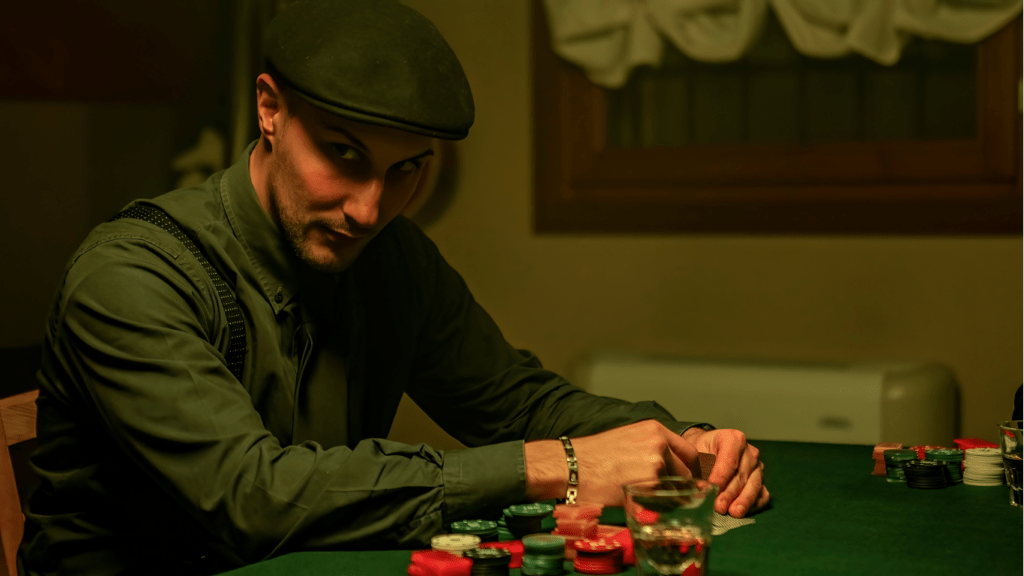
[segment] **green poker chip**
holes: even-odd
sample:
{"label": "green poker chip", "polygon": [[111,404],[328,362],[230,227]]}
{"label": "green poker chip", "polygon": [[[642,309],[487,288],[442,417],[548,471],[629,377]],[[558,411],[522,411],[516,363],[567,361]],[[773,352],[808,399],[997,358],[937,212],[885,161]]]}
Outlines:
{"label": "green poker chip", "polygon": [[904,449],[892,449],[883,451],[886,468],[887,482],[906,482],[905,468],[909,463],[918,461],[918,454],[916,450]]}
{"label": "green poker chip", "polygon": [[528,555],[545,556],[555,556],[562,558],[565,552],[565,541],[562,537],[550,534],[533,534],[522,537],[522,541],[524,546],[524,554]]}
{"label": "green poker chip", "polygon": [[464,520],[451,523],[451,531],[457,533],[467,533],[490,532],[496,530],[498,526],[498,522],[487,520]]}
{"label": "green poker chip", "polygon": [[522,575],[529,576],[556,576],[564,573],[563,558],[523,555],[520,570]]}
{"label": "green poker chip", "polygon": [[541,503],[531,503],[529,504],[518,504],[510,506],[506,509],[506,516],[542,516],[551,514],[554,510],[554,506],[549,504]]}

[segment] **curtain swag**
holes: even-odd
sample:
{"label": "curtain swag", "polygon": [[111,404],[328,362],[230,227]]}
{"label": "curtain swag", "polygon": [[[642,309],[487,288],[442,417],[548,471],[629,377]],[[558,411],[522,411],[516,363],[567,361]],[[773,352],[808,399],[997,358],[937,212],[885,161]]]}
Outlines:
{"label": "curtain swag", "polygon": [[797,51],[809,57],[836,58],[855,52],[883,65],[894,65],[912,35],[961,43],[976,43],[999,30],[1021,12],[1022,0],[544,0],[554,51],[563,58],[583,68],[594,83],[611,89],[623,86],[633,68],[641,65],[660,66],[665,38],[688,57],[705,62],[728,62],[741,58],[759,37],[768,7],[772,8]]}

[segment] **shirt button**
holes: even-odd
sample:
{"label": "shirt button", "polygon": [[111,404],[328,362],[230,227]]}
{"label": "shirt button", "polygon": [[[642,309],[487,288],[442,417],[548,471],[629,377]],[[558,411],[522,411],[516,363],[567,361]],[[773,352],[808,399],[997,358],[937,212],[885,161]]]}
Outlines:
{"label": "shirt button", "polygon": [[273,300],[277,303],[281,303],[284,299],[283,295],[279,290],[275,295]]}

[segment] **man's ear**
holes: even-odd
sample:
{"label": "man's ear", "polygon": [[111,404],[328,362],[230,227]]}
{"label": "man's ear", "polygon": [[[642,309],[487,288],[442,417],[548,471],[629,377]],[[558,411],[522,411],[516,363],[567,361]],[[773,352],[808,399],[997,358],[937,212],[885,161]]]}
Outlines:
{"label": "man's ear", "polygon": [[258,76],[256,80],[257,89],[256,104],[259,128],[262,136],[273,145],[282,125],[284,119],[285,107],[284,96],[281,89],[269,74],[263,73]]}

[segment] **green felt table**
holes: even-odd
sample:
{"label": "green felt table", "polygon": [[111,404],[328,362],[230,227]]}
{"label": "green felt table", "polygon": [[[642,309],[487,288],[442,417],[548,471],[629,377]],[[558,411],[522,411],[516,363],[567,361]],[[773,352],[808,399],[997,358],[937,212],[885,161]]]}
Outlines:
{"label": "green felt table", "polygon": [[[1022,575],[1022,511],[1009,505],[1006,487],[976,487],[961,484],[938,490],[917,490],[870,474],[874,464],[870,446],[761,441],[753,443],[761,450],[768,487],[772,494],[772,507],[755,515],[757,521],[714,538],[709,564],[712,576],[779,575],[796,576],[827,575]],[[274,576],[314,574],[324,576],[405,575],[411,554],[408,550],[292,553],[229,572],[230,576]],[[632,566],[624,573],[636,574]]]}

